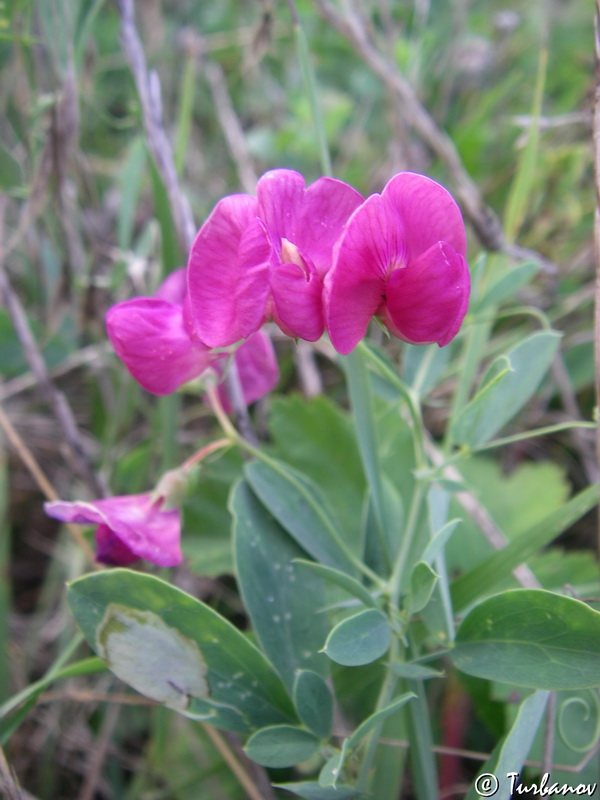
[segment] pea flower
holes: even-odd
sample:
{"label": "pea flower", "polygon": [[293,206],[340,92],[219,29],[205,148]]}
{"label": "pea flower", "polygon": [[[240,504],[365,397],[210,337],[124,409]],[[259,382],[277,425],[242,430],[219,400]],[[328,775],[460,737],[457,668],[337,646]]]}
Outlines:
{"label": "pea flower", "polygon": [[325,278],[324,303],[327,328],[333,345],[339,353],[348,354],[364,336],[371,318],[377,314],[392,334],[408,342],[447,344],[456,334],[467,310],[470,284],[466,255],[466,235],[460,210],[448,191],[428,177],[405,171],[393,177],[379,194],[371,195],[349,218],[334,249],[334,265]]}
{"label": "pea flower", "polygon": [[209,367],[215,358],[207,346],[190,338],[188,318],[185,307],[185,270],[181,269],[171,274],[153,297],[140,297],[119,303],[111,307],[106,314],[106,328],[115,352],[124,363],[131,375],[149,392],[159,395],[171,394],[183,384],[197,377]]}
{"label": "pea flower", "polygon": [[[196,378],[211,367],[222,376],[227,353],[216,353],[203,343],[191,337],[192,323],[190,319],[184,268],[175,271],[166,279],[153,297],[141,297],[119,303],[109,309],[106,316],[107,333],[117,354],[124,363],[131,375],[149,392],[159,395],[170,394],[186,383]],[[258,331],[236,350],[234,359],[239,371],[245,401],[248,405],[271,391],[277,383],[279,376],[277,361],[270,338],[262,331]],[[222,391],[222,403],[228,411],[229,405]]]}
{"label": "pea flower", "polygon": [[96,561],[112,566],[126,566],[141,558],[162,567],[170,567],[181,563],[180,536],[181,522],[179,509],[163,509],[164,498],[147,493],[137,495],[119,496],[88,502],[46,502],[44,506],[47,515],[64,522],[84,524],[95,524]]}
{"label": "pea flower", "polygon": [[293,170],[277,169],[263,175],[257,185],[256,199],[249,195],[232,195],[222,199],[201,228],[193,245],[188,264],[188,285],[194,338],[212,347],[224,347],[246,338],[271,317],[287,335],[313,341],[322,335],[324,328],[322,301],[323,278],[331,266],[333,246],[349,216],[362,203],[363,197],[347,183],[323,176],[306,189],[303,177]]}

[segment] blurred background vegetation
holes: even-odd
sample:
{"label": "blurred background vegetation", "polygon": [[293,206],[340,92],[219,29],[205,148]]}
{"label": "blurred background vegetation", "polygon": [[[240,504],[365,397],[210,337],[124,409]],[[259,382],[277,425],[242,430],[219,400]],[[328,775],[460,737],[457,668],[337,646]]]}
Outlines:
{"label": "blurred background vegetation", "polygon": [[[123,5],[109,0],[0,0],[0,237],[3,304],[0,308],[0,401],[21,444],[0,448],[0,654],[0,695],[4,700],[42,675],[74,634],[64,602],[64,582],[85,570],[82,554],[42,511],[43,492],[22,459],[26,446],[61,498],[92,497],[105,485],[114,495],[142,491],[214,431],[210,413],[198,398],[153,398],[137,387],[107,347],[102,317],[111,303],[154,291],[163,276],[186,261],[186,237],[155,154],[121,32]],[[523,428],[576,418],[591,419],[594,407],[593,312],[593,216],[595,205],[591,136],[594,71],[592,7],[581,0],[364,0],[330,5],[341,25],[322,15],[324,3],[298,0],[296,9],[310,48],[334,173],[365,194],[380,190],[393,173],[405,169],[428,173],[462,198],[456,170],[422,137],[413,109],[427,109],[436,135],[446,131],[484,201],[503,222],[505,240],[492,265],[499,275],[514,257],[513,242],[541,266],[535,281],[520,292],[519,304],[543,310],[564,335],[560,359],[520,423]],[[191,0],[145,0],[136,4],[136,24],[150,71],[157,71],[164,130],[172,148],[176,176],[197,228],[223,194],[251,190],[258,174],[278,165],[298,169],[310,183],[321,174],[313,116],[302,75],[290,7],[278,0],[225,0],[202,4]],[[233,798],[246,796],[207,730],[144,703],[107,675],[56,686],[20,719],[18,730],[1,729],[7,757],[23,788],[15,797],[144,799],[204,797]],[[225,499],[240,458],[230,453],[202,477],[198,497],[186,505],[187,567],[173,579],[236,619],[242,614],[231,577]],[[483,479],[489,502],[521,492],[519,509],[536,497],[542,507],[597,478],[593,442],[584,433],[527,442],[501,451]],[[283,370],[274,418],[294,392],[313,393],[301,351],[282,339],[277,344]],[[350,34],[357,25],[389,74],[399,74],[415,94],[416,106],[404,103]],[[342,400],[342,378],[327,354],[317,348],[307,355],[318,372],[317,389]],[[579,575],[590,576],[590,554],[596,546],[594,521],[588,518],[569,534],[565,547],[588,551]],[[445,424],[439,397],[453,390],[458,373],[451,369],[426,411],[432,432]],[[509,488],[507,473],[526,462],[548,470]],[[55,405],[66,395],[78,431],[71,441]],[[521,318],[497,319],[494,341],[508,340]],[[264,431],[268,400],[253,410],[257,426]],[[471,228],[470,253],[473,262],[483,247]],[[22,310],[26,328],[14,324]],[[509,500],[495,514],[508,514]]]}

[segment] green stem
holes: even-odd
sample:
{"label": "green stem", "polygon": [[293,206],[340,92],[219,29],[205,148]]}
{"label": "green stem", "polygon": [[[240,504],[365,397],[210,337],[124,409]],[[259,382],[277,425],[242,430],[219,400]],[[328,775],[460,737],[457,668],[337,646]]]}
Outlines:
{"label": "green stem", "polygon": [[346,369],[346,375],[351,407],[355,422],[355,427],[361,460],[371,497],[377,530],[380,538],[383,552],[387,554],[388,550],[386,533],[393,521],[388,519],[388,515],[385,500],[382,476],[383,471],[380,461],[374,417],[374,407],[369,374],[361,348],[357,348],[343,359]]}
{"label": "green stem", "polygon": [[[311,504],[311,498],[302,484],[294,478],[293,474],[283,468],[277,460],[272,458],[261,449],[245,439],[231,423],[220,402],[216,388],[212,387],[208,389],[209,400],[214,413],[221,426],[223,431],[231,442],[250,455],[266,464],[280,475],[292,485],[296,491],[306,499],[307,503]],[[376,586],[382,588],[382,579],[355,555],[327,517],[317,506],[313,507],[320,520],[340,549],[352,564]]]}
{"label": "green stem", "polygon": [[596,423],[583,421],[573,421],[571,422],[559,423],[552,425],[493,440],[472,450],[473,453],[480,452],[513,443],[528,439],[546,435],[564,430],[579,429],[589,429],[594,430],[596,427]]}
{"label": "green stem", "polygon": [[[384,721],[383,721],[373,729],[367,738],[365,752],[361,764],[357,782],[357,788],[359,792],[366,792],[370,773],[377,750]],[[398,678],[388,665],[376,707],[376,712],[385,708],[391,703],[398,682]],[[400,642],[395,635],[390,646],[389,656],[390,664],[400,659]]]}
{"label": "green stem", "polygon": [[318,92],[314,69],[312,64],[308,42],[301,25],[294,0],[288,0],[298,52],[299,60],[308,97],[318,142],[321,166],[324,175],[332,175],[333,171],[331,159],[328,147],[324,124],[318,97]]}
{"label": "green stem", "polygon": [[401,591],[404,581],[408,559],[414,540],[421,514],[423,501],[425,494],[425,487],[422,481],[418,481],[414,489],[407,521],[403,534],[402,541],[389,583],[389,588],[392,607],[398,608]]}
{"label": "green stem", "polygon": [[359,351],[365,359],[369,361],[376,371],[398,390],[402,395],[409,411],[412,423],[411,428],[411,434],[413,439],[416,470],[427,469],[428,464],[425,454],[423,424],[418,394],[414,389],[409,388],[387,364],[363,341],[361,341],[354,352]]}

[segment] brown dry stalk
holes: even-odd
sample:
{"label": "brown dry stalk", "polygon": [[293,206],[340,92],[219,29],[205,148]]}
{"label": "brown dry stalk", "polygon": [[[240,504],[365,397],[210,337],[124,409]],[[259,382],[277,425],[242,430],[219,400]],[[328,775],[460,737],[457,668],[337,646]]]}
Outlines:
{"label": "brown dry stalk", "polygon": [[357,54],[382,81],[397,99],[401,107],[403,117],[444,165],[449,173],[457,198],[483,246],[488,250],[502,252],[514,258],[530,258],[536,260],[549,274],[557,271],[556,265],[538,252],[507,242],[500,222],[495,213],[485,202],[478,186],[466,169],[450,136],[438,127],[433,117],[421,103],[414,89],[396,65],[380,52],[369,37],[367,27],[349,2],[344,2],[344,15],[328,0],[312,0],[321,16],[349,41]]}
{"label": "brown dry stalk", "polygon": [[[58,494],[48,479],[30,450],[20,436],[0,405],[0,426],[3,430],[8,440],[48,501],[53,501],[60,499]],[[94,552],[83,535],[79,526],[70,523],[66,523],[67,528],[74,539],[96,570],[101,568],[95,561]]]}

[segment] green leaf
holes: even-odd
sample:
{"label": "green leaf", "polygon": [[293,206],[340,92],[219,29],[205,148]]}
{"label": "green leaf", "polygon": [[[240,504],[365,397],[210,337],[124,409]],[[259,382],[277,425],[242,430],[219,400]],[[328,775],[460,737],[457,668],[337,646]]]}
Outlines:
{"label": "green leaf", "polygon": [[365,484],[352,422],[348,414],[324,395],[310,400],[295,396],[273,398],[270,409],[269,426],[280,458],[310,479],[318,486],[336,510],[345,539],[352,549],[358,542]]}
{"label": "green leaf", "polygon": [[119,172],[119,213],[117,221],[117,243],[121,250],[131,249],[135,222],[135,216],[143,181],[147,173],[148,153],[142,136],[135,138],[130,144]]}
{"label": "green leaf", "polygon": [[155,210],[155,214],[159,224],[161,233],[161,253],[163,273],[165,275],[181,266],[186,260],[181,251],[168,193],[154,161],[152,157],[148,160]]}
{"label": "green leaf", "polygon": [[483,377],[479,391],[454,421],[451,427],[451,437],[457,443],[466,446],[473,450],[487,442],[499,430],[516,415],[535,391],[545,374],[558,347],[561,335],[554,331],[544,331],[536,333],[519,343],[505,354],[497,358],[490,366]]}
{"label": "green leaf", "polygon": [[348,739],[344,741],[344,750],[331,756],[323,766],[319,774],[319,785],[325,787],[336,787],[338,779],[344,764],[347,748]]}
{"label": "green leaf", "polygon": [[431,598],[439,577],[431,567],[425,561],[419,561],[414,567],[411,573],[410,584],[410,590],[406,600],[407,613],[412,614],[418,613],[426,607]]}
{"label": "green leaf", "polygon": [[540,265],[536,262],[530,261],[519,264],[508,272],[502,275],[499,280],[488,289],[476,305],[475,310],[479,311],[498,304],[511,297],[521,288],[530,282],[540,269]]}
{"label": "green leaf", "polygon": [[[548,691],[537,691],[525,699],[522,703],[512,727],[500,746],[492,754],[479,774],[496,776],[498,780],[498,785],[494,784],[495,790],[487,796],[501,798],[511,798],[511,782],[508,773],[520,773],[523,767],[543,717],[548,698]],[[482,794],[476,790],[477,785],[477,779],[468,794],[466,800],[481,800]]]}
{"label": "green leaf", "polygon": [[339,785],[337,787],[329,786],[322,786],[316,782],[291,782],[280,784],[274,784],[275,788],[283,789],[292,793],[306,800],[349,800],[352,798],[358,798],[367,797],[361,791],[356,788],[351,786]]}
{"label": "green leaf", "polygon": [[470,675],[526,687],[550,690],[592,688],[600,685],[600,613],[580,601],[538,589],[508,591],[485,600],[468,614],[457,632],[455,646],[449,653],[456,667]]}
{"label": "green leaf", "polygon": [[333,661],[345,666],[357,666],[367,664],[378,659],[387,652],[391,642],[391,629],[385,615],[378,610],[368,609],[345,619],[334,627],[329,634],[325,643],[324,650]]}
{"label": "green leaf", "polygon": [[328,566],[319,563],[301,559],[297,559],[295,563],[299,566],[310,570],[321,577],[326,581],[343,589],[354,598],[359,600],[368,607],[376,608],[376,601],[367,588],[356,579],[343,572]]}
{"label": "green leaf", "polygon": [[399,662],[391,664],[392,671],[399,676],[407,679],[420,680],[443,677],[444,673],[417,662]]}
{"label": "green leaf", "polygon": [[598,486],[592,485],[584,490],[512,541],[505,547],[488,558],[469,572],[459,578],[452,584],[451,591],[453,603],[456,610],[461,610],[485,593],[492,591],[500,582],[507,578],[515,567],[525,562],[540,549],[550,542],[598,503]]}
{"label": "green leaf", "polygon": [[296,676],[293,692],[294,701],[298,715],[302,723],[308,728],[320,739],[327,739],[331,733],[333,718],[333,701],[331,693],[326,683],[320,675],[310,670],[299,670]]}
{"label": "green leaf", "polygon": [[21,167],[19,163],[13,156],[9,150],[0,141],[0,190],[5,191],[9,191],[23,185],[23,175]]}
{"label": "green leaf", "polygon": [[234,517],[234,550],[238,582],[244,602],[263,650],[292,692],[297,669],[309,669],[326,676],[329,666],[328,661],[319,651],[327,633],[327,618],[319,613],[326,604],[324,589],[320,577],[304,570],[300,579],[298,566],[293,562],[304,554],[261,504],[245,481],[241,481],[235,486],[231,499],[230,507]]}
{"label": "green leaf", "polygon": [[309,731],[289,725],[275,725],[257,731],[250,737],[244,748],[249,758],[265,767],[278,768],[288,767],[310,759],[319,749],[319,740]]}
{"label": "green leaf", "polygon": [[69,584],[67,599],[72,611],[89,644],[103,658],[114,673],[134,688],[189,717],[205,719],[216,726],[247,733],[261,726],[295,720],[295,713],[281,681],[264,656],[230,623],[206,605],[156,577],[123,569],[114,569],[85,576]]}
{"label": "green leaf", "polygon": [[[431,567],[437,557],[443,549],[452,534],[461,520],[459,519],[453,519],[444,524],[442,528],[433,536],[422,555],[420,560]],[[461,490],[463,492],[464,486]]]}
{"label": "green leaf", "polygon": [[336,568],[355,573],[356,569],[346,555],[345,549],[341,543],[341,535],[323,496],[316,485],[312,481],[281,462],[274,462],[273,465],[262,462],[253,462],[246,465],[244,473],[255,494],[281,525],[307,553],[317,560]]}
{"label": "green leaf", "polygon": [[388,717],[404,706],[407,702],[416,697],[413,692],[407,692],[399,697],[386,707],[371,715],[358,726],[348,740],[350,748],[355,748],[365,736],[366,736],[376,727]]}

